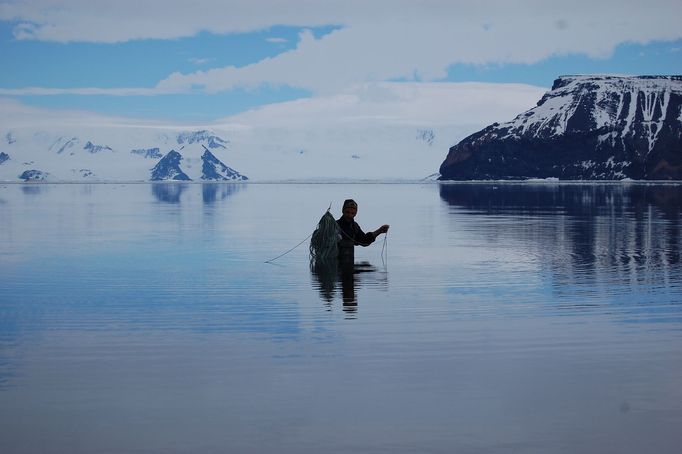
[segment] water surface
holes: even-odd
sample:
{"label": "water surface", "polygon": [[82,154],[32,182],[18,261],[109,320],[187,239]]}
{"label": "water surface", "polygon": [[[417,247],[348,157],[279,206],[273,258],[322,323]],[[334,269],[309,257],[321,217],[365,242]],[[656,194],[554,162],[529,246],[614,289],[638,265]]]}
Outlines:
{"label": "water surface", "polygon": [[[682,443],[682,266],[680,262],[682,185],[393,184],[174,184],[0,185],[0,451],[14,453],[378,452],[549,453],[644,452],[677,453]],[[367,231],[391,223],[388,239],[356,251],[356,267],[310,269],[306,242],[270,265],[267,261],[303,241],[330,204],[337,217],[345,197],[359,201],[358,223]]]}

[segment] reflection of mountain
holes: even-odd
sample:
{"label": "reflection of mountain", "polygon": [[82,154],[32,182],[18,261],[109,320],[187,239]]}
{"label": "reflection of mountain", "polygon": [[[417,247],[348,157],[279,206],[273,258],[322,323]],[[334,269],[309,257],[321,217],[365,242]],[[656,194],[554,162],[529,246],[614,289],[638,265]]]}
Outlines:
{"label": "reflection of mountain", "polygon": [[23,185],[22,184],[21,189],[24,194],[37,195],[42,193],[47,190],[47,186],[43,185],[27,184],[28,185]]}
{"label": "reflection of mountain", "polygon": [[547,214],[556,215],[558,211],[566,215],[577,216],[593,215],[610,213],[614,209],[637,215],[653,206],[671,220],[679,216],[682,205],[682,186],[674,185],[667,185],[575,184],[562,185],[542,184],[492,184],[445,184],[440,186],[440,195],[449,205],[472,209],[490,214],[514,213],[519,214]]}
{"label": "reflection of mountain", "polygon": [[680,216],[682,212],[682,186],[626,185],[596,185],[456,184],[440,186],[440,197],[451,206],[482,213],[484,217],[478,219],[476,230],[493,244],[520,244],[532,254],[536,254],[544,265],[548,265],[555,276],[570,279],[588,270],[595,275],[602,272],[617,273],[613,278],[629,283],[631,279],[644,279],[664,282],[670,266],[679,263],[682,244]]}
{"label": "reflection of mountain", "polygon": [[[208,204],[223,200],[242,190],[245,186],[241,184],[231,183],[201,183],[202,199],[205,204]],[[179,203],[182,195],[191,185],[188,183],[169,182],[165,183],[155,183],[151,184],[153,194],[159,202],[172,203]]]}
{"label": "reflection of mountain", "polygon": [[204,203],[212,203],[218,201],[223,200],[244,188],[244,185],[232,183],[204,183],[202,186],[202,198]]}
{"label": "reflection of mountain", "polygon": [[182,193],[186,190],[188,186],[187,184],[173,183],[151,183],[152,191],[153,195],[161,202],[174,203],[179,203]]}

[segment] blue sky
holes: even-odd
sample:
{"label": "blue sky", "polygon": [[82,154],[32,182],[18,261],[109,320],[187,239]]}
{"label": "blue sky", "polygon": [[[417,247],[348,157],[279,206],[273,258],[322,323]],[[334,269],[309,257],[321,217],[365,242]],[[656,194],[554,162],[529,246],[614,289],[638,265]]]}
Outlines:
{"label": "blue sky", "polygon": [[549,87],[557,75],[585,73],[682,74],[682,30],[677,23],[682,11],[677,2],[655,1],[642,5],[605,1],[597,7],[590,2],[577,1],[568,6],[558,2],[501,2],[389,1],[358,2],[353,0],[320,2],[306,0],[286,2],[267,0],[249,2],[204,0],[187,5],[176,1],[121,2],[89,2],[81,0],[33,1],[0,1],[0,54],[5,65],[0,74],[0,95],[31,106],[92,111],[102,114],[137,118],[197,122],[211,121],[273,103],[338,94],[354,85],[389,81],[426,83],[463,82],[518,83]]}

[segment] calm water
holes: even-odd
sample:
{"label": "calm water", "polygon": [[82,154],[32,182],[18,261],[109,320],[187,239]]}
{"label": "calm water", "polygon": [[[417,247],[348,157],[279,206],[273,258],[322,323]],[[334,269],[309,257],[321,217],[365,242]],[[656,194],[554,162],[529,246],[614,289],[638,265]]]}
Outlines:
{"label": "calm water", "polygon": [[[396,452],[469,453],[678,453],[682,444],[682,186],[481,184],[461,185],[327,185],[112,184],[106,185],[0,185],[0,453],[392,453]],[[391,223],[387,242],[357,249],[355,270],[310,270],[306,243],[271,264],[264,263],[305,239],[329,205],[338,217],[342,200],[350,196],[359,202],[358,222],[367,230]]]}

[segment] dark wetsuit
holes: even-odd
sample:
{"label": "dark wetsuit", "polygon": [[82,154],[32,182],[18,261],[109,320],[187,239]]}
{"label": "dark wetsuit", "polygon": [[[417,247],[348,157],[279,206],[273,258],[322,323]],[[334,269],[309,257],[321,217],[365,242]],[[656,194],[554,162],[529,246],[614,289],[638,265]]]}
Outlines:
{"label": "dark wetsuit", "polygon": [[342,217],[336,221],[341,231],[340,235],[341,237],[338,243],[339,251],[339,258],[343,260],[354,260],[354,245],[367,246],[373,243],[376,238],[373,232],[365,233],[355,221],[349,221]]}

